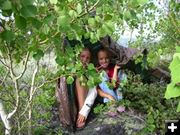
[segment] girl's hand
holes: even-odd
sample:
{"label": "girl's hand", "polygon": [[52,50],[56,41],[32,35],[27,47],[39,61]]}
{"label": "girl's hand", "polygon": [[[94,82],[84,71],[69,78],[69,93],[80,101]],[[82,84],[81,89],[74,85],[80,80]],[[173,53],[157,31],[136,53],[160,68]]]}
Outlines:
{"label": "girl's hand", "polygon": [[120,66],[116,64],[114,68],[117,70],[120,69]]}
{"label": "girl's hand", "polygon": [[112,101],[115,101],[115,98],[113,96],[109,95],[108,94],[107,98]]}
{"label": "girl's hand", "polygon": [[79,113],[77,121],[80,122],[81,122],[85,121],[85,117]]}

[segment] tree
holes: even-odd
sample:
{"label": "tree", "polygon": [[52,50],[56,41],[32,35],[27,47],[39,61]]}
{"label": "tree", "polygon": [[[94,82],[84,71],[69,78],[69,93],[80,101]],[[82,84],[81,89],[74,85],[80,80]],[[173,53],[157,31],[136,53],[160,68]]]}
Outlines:
{"label": "tree", "polygon": [[[17,130],[14,132],[21,134],[21,132],[23,127],[22,122],[28,122],[28,135],[32,134],[31,130],[32,122],[31,124],[32,116],[32,110],[33,96],[36,91],[46,83],[55,81],[59,76],[66,76],[69,83],[73,82],[72,75],[76,75],[81,78],[83,78],[84,71],[80,62],[78,59],[78,55],[82,49],[77,44],[73,49],[67,46],[65,47],[63,43],[65,36],[70,40],[74,39],[80,41],[80,44],[84,44],[81,41],[83,37],[90,40],[93,43],[107,35],[118,36],[112,34],[115,30],[115,25],[124,30],[124,21],[132,29],[137,27],[142,18],[144,8],[151,8],[152,2],[147,3],[147,0],[108,0],[104,1],[100,0],[93,0],[89,1],[85,0],[66,0],[62,1],[54,0],[46,1],[48,0],[15,0],[17,1],[9,0],[4,1],[0,0],[1,13],[5,18],[1,17],[2,30],[0,34],[0,61],[3,66],[3,69],[7,74],[2,77],[1,76],[2,82],[0,83],[7,87],[2,87],[1,90],[10,87],[14,90],[3,90],[9,94],[16,98],[9,99],[14,103],[8,110],[8,114],[3,108],[3,97],[0,101],[2,112],[0,112],[6,129],[6,134],[10,134],[13,128]],[[56,61],[58,65],[58,70],[53,79],[44,81],[40,84],[36,82],[36,77],[38,76],[39,62],[44,55],[49,50],[54,51],[56,55]],[[20,85],[23,77],[27,71],[28,63],[33,58],[35,59],[33,71],[29,90],[27,94],[23,95],[23,91]],[[89,65],[89,78],[93,78],[87,83],[90,86],[94,85],[99,81],[92,77],[96,75],[94,66]],[[10,124],[11,119],[15,119],[17,129]],[[22,104],[23,98],[27,98],[26,102]],[[18,68],[23,65],[23,69]],[[21,69],[20,73],[16,72]]]}

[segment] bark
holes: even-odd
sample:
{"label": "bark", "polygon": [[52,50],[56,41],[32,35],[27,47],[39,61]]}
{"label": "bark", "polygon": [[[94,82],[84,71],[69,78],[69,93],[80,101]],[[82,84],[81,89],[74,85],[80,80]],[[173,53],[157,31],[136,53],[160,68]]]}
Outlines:
{"label": "bark", "polygon": [[0,99],[0,116],[2,120],[3,124],[4,122],[5,130],[5,135],[10,135],[11,130],[12,128],[10,123],[10,119],[9,121],[8,116],[5,111],[4,108],[2,101]]}
{"label": "bark", "polygon": [[28,135],[32,135],[32,120],[31,122],[32,116],[32,105],[33,93],[35,89],[34,85],[35,87],[35,78],[37,74],[39,66],[38,62],[36,66],[36,67],[32,76],[31,88],[29,94],[29,104],[28,117],[28,121],[29,119],[28,124]]}

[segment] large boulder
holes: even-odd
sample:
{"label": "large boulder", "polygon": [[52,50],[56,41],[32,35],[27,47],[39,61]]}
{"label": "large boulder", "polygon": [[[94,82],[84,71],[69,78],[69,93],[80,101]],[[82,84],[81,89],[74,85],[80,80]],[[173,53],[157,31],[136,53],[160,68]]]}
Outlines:
{"label": "large boulder", "polygon": [[[142,129],[145,127],[145,123],[144,119],[145,119],[144,115],[133,112],[135,111],[129,110],[125,110],[125,112],[119,113],[116,112],[116,108],[114,108],[111,106],[108,110],[104,112],[97,115],[96,115],[92,113],[90,115],[86,125],[84,129],[78,130],[74,132],[70,132],[64,129],[63,132],[64,132],[63,135],[129,135],[136,134]],[[117,114],[113,116],[109,115],[109,112],[115,112],[115,114]]]}
{"label": "large boulder", "polygon": [[145,122],[141,116],[130,111],[125,111],[125,112],[117,114],[116,116],[109,116],[106,111],[103,114],[97,115],[94,119],[87,123],[86,127],[83,130],[77,131],[73,134],[78,135],[130,135],[135,134],[143,128],[145,127]]}

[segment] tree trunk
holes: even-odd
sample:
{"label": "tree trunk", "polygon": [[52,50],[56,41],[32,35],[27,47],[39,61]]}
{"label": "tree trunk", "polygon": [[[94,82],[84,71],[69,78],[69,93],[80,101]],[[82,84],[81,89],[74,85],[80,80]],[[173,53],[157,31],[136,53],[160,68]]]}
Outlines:
{"label": "tree trunk", "polygon": [[35,84],[35,78],[38,71],[39,65],[38,61],[37,64],[32,76],[31,88],[29,94],[29,104],[28,117],[28,121],[29,119],[28,124],[28,135],[32,135],[32,119],[31,121],[32,117],[32,107],[33,93],[35,90],[35,86],[34,88]]}
{"label": "tree trunk", "polygon": [[31,105],[29,106],[28,117],[29,121],[28,122],[28,135],[32,135],[32,121],[31,123],[32,110]]}
{"label": "tree trunk", "polygon": [[11,134],[11,130],[12,128],[10,124],[10,120],[8,119],[7,118],[8,115],[6,113],[4,109],[2,101],[0,99],[0,116],[4,124],[5,128],[5,135],[10,135]]}

